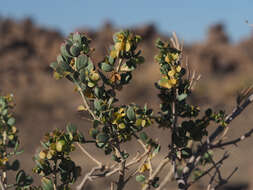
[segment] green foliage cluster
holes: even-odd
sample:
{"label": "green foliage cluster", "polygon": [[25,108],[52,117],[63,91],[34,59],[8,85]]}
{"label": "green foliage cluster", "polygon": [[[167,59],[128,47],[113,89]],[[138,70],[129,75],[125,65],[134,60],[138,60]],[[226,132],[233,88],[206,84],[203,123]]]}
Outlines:
{"label": "green foliage cluster", "polygon": [[[63,132],[65,131],[56,129],[51,132],[45,135],[43,140],[41,143],[43,146],[43,150],[40,151],[35,157],[36,166],[34,167],[33,171],[39,175],[44,177],[42,181],[43,187],[48,186],[47,189],[52,189],[54,184],[56,185],[56,189],[69,189],[69,184],[74,183],[79,176],[81,172],[81,168],[75,164],[75,162],[71,160],[70,156],[70,152],[74,151],[75,149],[74,143],[78,142],[83,143],[85,142],[83,135],[77,131],[76,127],[72,124],[68,124],[66,128],[68,132]],[[61,183],[57,182],[58,174]]]}
{"label": "green foliage cluster", "polygon": [[18,160],[16,160],[12,161],[15,156],[16,156],[23,152],[19,150],[19,147],[20,143],[18,137],[18,130],[15,126],[15,121],[16,121],[13,115],[12,110],[14,107],[13,96],[12,94],[4,96],[0,96],[0,171],[2,171],[1,180],[6,183],[7,178],[6,176],[8,171],[17,171],[16,178],[16,182],[13,184],[8,184],[7,188],[8,187],[11,188],[15,187],[17,190],[24,189],[25,189],[31,185],[33,181],[31,177],[26,174],[23,170],[19,170],[20,165]]}
{"label": "green foliage cluster", "polygon": [[[157,39],[156,46],[159,52],[154,58],[160,67],[161,79],[154,85],[159,91],[158,95],[161,101],[160,110],[156,113],[146,105],[140,106],[135,104],[123,105],[118,104],[117,92],[123,89],[123,87],[131,82],[133,72],[144,60],[138,47],[141,37],[128,31],[120,31],[113,36],[113,44],[108,55],[100,62],[95,64],[92,60],[92,54],[93,50],[90,46],[91,40],[82,34],[77,32],[69,35],[60,48],[60,53],[57,57],[57,61],[51,64],[56,79],[66,78],[74,84],[76,90],[82,98],[82,104],[78,107],[79,111],[89,113],[91,124],[89,131],[89,137],[84,137],[73,124],[67,124],[66,131],[56,129],[46,134],[41,143],[43,148],[34,156],[35,163],[34,172],[42,177],[41,186],[37,187],[31,186],[33,180],[21,169],[17,174],[17,182],[9,186],[6,182],[6,171],[11,170],[18,170],[18,162],[9,163],[9,158],[18,154],[19,141],[14,117],[10,111],[13,107],[12,96],[0,96],[0,171],[2,172],[1,181],[5,189],[14,186],[19,189],[68,190],[81,174],[81,168],[70,158],[70,153],[75,150],[75,146],[91,142],[98,148],[104,151],[106,155],[110,154],[117,167],[112,171],[92,157],[99,166],[99,174],[88,173],[84,179],[99,177],[104,177],[115,171],[119,173],[119,178],[116,189],[121,190],[132,176],[135,176],[137,182],[141,183],[143,189],[160,188],[159,168],[153,173],[152,159],[160,152],[161,146],[158,141],[150,138],[144,128],[157,126],[168,132],[171,136],[162,164],[168,162],[173,166],[171,178],[178,180],[186,179],[186,173],[182,170],[187,167],[196,154],[201,157],[190,173],[196,181],[205,174],[204,166],[214,163],[212,150],[205,149],[200,153],[199,149],[208,138],[208,126],[215,125],[225,129],[228,123],[224,111],[215,112],[209,108],[202,112],[198,106],[190,104],[188,100],[196,81],[189,71],[182,63],[182,49],[176,39],[166,42]],[[141,156],[127,163],[131,156],[127,151],[122,148],[123,143],[131,140],[140,143],[145,151]],[[125,175],[127,167],[139,163],[134,173],[126,180]],[[182,189],[187,189],[190,184],[186,184]],[[90,154],[84,151],[91,159]]]}

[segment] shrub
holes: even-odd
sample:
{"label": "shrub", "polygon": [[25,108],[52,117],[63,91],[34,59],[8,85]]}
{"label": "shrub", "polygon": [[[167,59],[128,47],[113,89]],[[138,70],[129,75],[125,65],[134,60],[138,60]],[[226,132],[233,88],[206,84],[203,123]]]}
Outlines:
{"label": "shrub", "polygon": [[[141,186],[135,188],[144,190],[154,188],[161,189],[166,186],[168,182],[173,180],[177,181],[178,189],[187,189],[194,183],[204,177],[210,177],[209,188],[216,188],[228,182],[235,170],[227,177],[222,177],[220,168],[229,155],[225,152],[217,161],[214,157],[216,149],[224,149],[228,146],[238,143],[251,135],[252,130],[235,139],[228,140],[224,139],[230,124],[253,100],[250,88],[242,92],[237,99],[237,105],[231,114],[227,114],[223,111],[214,111],[209,108],[202,111],[198,106],[190,104],[188,100],[191,95],[194,86],[198,79],[195,74],[190,72],[186,64],[182,63],[182,47],[175,35],[167,43],[157,39],[156,46],[159,51],[155,58],[160,67],[161,79],[154,84],[159,91],[160,109],[156,114],[148,105],[140,106],[135,104],[121,105],[118,101],[117,93],[131,82],[134,70],[142,64],[144,60],[138,47],[141,37],[128,31],[120,31],[113,36],[114,43],[109,53],[101,62],[94,64],[91,59],[93,50],[89,47],[91,40],[80,33],[71,33],[61,46],[57,61],[51,64],[56,79],[66,78],[72,83],[81,97],[82,103],[78,108],[80,112],[88,112],[91,124],[88,134],[83,135],[74,124],[68,124],[65,130],[55,129],[45,135],[41,143],[43,148],[34,156],[35,164],[33,172],[42,176],[41,186],[32,186],[32,178],[26,174],[23,170],[19,170],[19,162],[16,160],[10,164],[10,158],[20,153],[19,148],[18,131],[15,125],[15,119],[11,111],[14,106],[11,96],[0,96],[0,167],[1,175],[0,185],[3,190],[10,188],[21,189],[36,189],[51,190],[70,189],[72,184],[81,176],[81,168],[71,159],[70,154],[77,146],[97,165],[83,176],[80,184],[75,188],[81,190],[89,180],[94,180],[98,178],[105,178],[113,175],[117,175],[117,182],[111,182],[111,189],[123,190],[127,188],[127,183],[134,178]],[[154,158],[160,154],[161,146],[157,140],[150,137],[144,129],[152,127],[158,127],[169,131],[168,146],[164,148],[167,154],[159,156],[159,165],[153,165]],[[106,155],[110,155],[115,164],[110,166],[99,161],[83,147],[87,143],[93,143],[96,148],[101,149]],[[128,150],[123,149],[121,145],[128,141],[133,141],[143,147],[143,152],[137,156],[129,155]],[[7,184],[7,173],[10,170],[18,171],[16,175],[16,182],[12,184]],[[211,125],[217,126],[214,132],[210,133],[207,128]],[[167,175],[159,175],[163,171]]]}

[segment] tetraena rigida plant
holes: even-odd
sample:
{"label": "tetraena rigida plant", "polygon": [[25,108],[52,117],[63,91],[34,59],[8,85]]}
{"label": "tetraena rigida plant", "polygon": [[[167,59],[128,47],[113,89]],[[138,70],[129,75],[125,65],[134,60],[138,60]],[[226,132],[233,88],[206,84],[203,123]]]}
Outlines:
{"label": "tetraena rigida plant", "polygon": [[[158,95],[161,101],[160,110],[156,113],[146,105],[140,106],[132,103],[128,105],[119,105],[117,93],[130,83],[133,76],[133,72],[144,60],[138,47],[141,37],[128,31],[120,31],[113,36],[114,43],[108,55],[100,62],[95,65],[92,61],[93,49],[89,47],[91,40],[83,34],[77,32],[70,34],[61,46],[57,61],[51,64],[56,79],[65,78],[72,82],[82,99],[82,103],[78,108],[80,112],[88,112],[91,123],[89,130],[89,136],[84,137],[73,124],[68,124],[65,131],[56,129],[46,134],[42,142],[43,149],[36,154],[34,158],[36,165],[33,171],[42,177],[42,185],[37,187],[31,186],[32,180],[22,169],[17,175],[17,183],[11,185],[19,189],[33,189],[54,190],[69,189],[81,174],[81,168],[71,159],[70,154],[77,146],[92,160],[96,163],[96,167],[92,168],[83,178],[80,184],[75,187],[79,190],[85,189],[85,184],[90,180],[117,175],[119,180],[111,183],[111,189],[127,189],[128,181],[134,177],[137,182],[141,184],[138,189],[145,190],[155,188],[160,190],[165,187],[169,181],[176,180],[178,185],[178,189],[188,189],[191,185],[205,176],[210,178],[209,188],[216,188],[228,182],[233,173],[224,179],[219,169],[228,156],[227,152],[217,161],[214,157],[214,150],[223,148],[229,145],[236,144],[252,134],[252,130],[239,138],[228,141],[224,141],[230,122],[242,112],[253,100],[252,89],[245,90],[237,97],[237,105],[231,114],[227,114],[223,111],[216,112],[209,108],[202,112],[198,106],[190,104],[188,100],[195,84],[198,79],[183,62],[182,47],[175,35],[167,43],[157,39],[156,46],[159,51],[155,58],[160,67],[161,77],[154,85],[159,91]],[[10,97],[1,96],[0,152],[1,182],[2,189],[6,189],[10,186],[7,184],[6,171],[15,167],[15,162],[10,166],[8,158],[16,154],[19,143],[17,136],[17,130],[14,125],[15,120],[7,109],[12,108]],[[171,137],[168,141],[165,155],[159,156],[159,165],[154,165],[154,158],[160,154],[161,146],[157,140],[152,138],[145,132],[145,128],[154,126],[167,130]],[[99,161],[82,146],[87,143],[93,143],[98,148],[104,151],[106,155],[110,155],[115,164],[110,166]],[[144,152],[135,156],[129,155],[128,151],[122,148],[122,144],[128,141],[134,141],[142,146]],[[216,125],[214,132],[210,133],[208,129],[209,125]],[[8,152],[8,148],[14,148],[13,152]],[[163,171],[166,175],[159,175]]]}

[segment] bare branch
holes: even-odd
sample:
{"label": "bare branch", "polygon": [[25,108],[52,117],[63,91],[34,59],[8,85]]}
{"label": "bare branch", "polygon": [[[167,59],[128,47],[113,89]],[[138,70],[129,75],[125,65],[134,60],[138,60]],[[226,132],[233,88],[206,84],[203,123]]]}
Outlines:
{"label": "bare branch", "polygon": [[158,190],[162,190],[163,188],[168,182],[169,181],[171,180],[173,173],[173,168],[169,168],[169,171],[163,180],[163,182],[162,180],[158,188],[156,189]]}
{"label": "bare branch", "polygon": [[198,176],[194,181],[190,182],[189,181],[189,185],[191,185],[198,181],[199,180],[203,177],[210,173],[211,171],[217,167],[217,166],[222,165],[223,161],[227,159],[229,156],[229,154],[225,153],[221,159],[214,164],[204,172],[203,171],[202,175]]}
{"label": "bare branch", "polygon": [[252,129],[240,137],[230,141],[222,143],[218,143],[214,145],[210,145],[211,150],[212,149],[217,148],[221,148],[225,146],[231,145],[235,145],[236,146],[238,142],[242,141],[251,136],[253,132],[253,129]]}
{"label": "bare branch", "polygon": [[121,162],[121,166],[119,172],[119,178],[117,184],[117,190],[123,190],[125,183],[125,170],[126,166],[125,168],[126,160],[124,160]]}
{"label": "bare branch", "polygon": [[6,189],[2,180],[2,176],[0,174],[0,184],[1,190],[6,190]]}
{"label": "bare branch", "polygon": [[80,143],[76,143],[83,153],[87,156],[93,161],[100,167],[102,167],[103,164],[96,159],[83,148]]}
{"label": "bare branch", "polygon": [[230,179],[235,173],[238,169],[238,168],[237,166],[225,180],[224,179],[219,182],[215,187],[214,189],[216,189],[221,186],[227,183],[228,183],[228,182]]}
{"label": "bare branch", "polygon": [[76,190],[82,190],[82,189],[86,183],[87,181],[88,180],[89,180],[91,176],[92,176],[95,171],[100,170],[103,168],[101,166],[97,166],[93,168],[92,168],[90,172],[87,173],[81,182],[76,188]]}

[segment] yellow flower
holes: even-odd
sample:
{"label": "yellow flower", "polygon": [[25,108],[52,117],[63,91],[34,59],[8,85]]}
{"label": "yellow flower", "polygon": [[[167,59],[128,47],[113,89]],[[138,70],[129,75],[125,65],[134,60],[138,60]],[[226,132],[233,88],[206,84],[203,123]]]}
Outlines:
{"label": "yellow flower", "polygon": [[176,69],[177,72],[180,72],[182,68],[180,67],[182,66],[177,66]]}
{"label": "yellow flower", "polygon": [[88,109],[83,106],[84,105],[79,105],[77,109],[79,111],[86,111]]}
{"label": "yellow flower", "polygon": [[151,167],[149,163],[145,163],[140,167],[139,172],[142,173],[148,170],[150,170]]}
{"label": "yellow flower", "polygon": [[120,123],[118,126],[119,129],[125,129],[125,127],[126,127],[124,123]]}
{"label": "yellow flower", "polygon": [[17,128],[14,126],[12,126],[12,132],[14,135],[17,131]]}
{"label": "yellow flower", "polygon": [[110,55],[110,57],[115,58],[118,56],[117,51],[115,50],[111,50]]}
{"label": "yellow flower", "polygon": [[171,56],[172,60],[174,61],[178,60],[179,56],[179,54],[177,53],[172,53]]}
{"label": "yellow flower", "polygon": [[112,124],[118,124],[118,121],[127,114],[124,113],[124,108],[120,108],[117,112],[114,113],[114,118],[115,118],[112,122]]}
{"label": "yellow flower", "polygon": [[72,69],[76,70],[75,63],[75,59],[73,58],[72,60],[71,58],[70,65],[72,68]]}
{"label": "yellow flower", "polygon": [[122,50],[124,50],[125,43],[123,42],[119,42],[115,43],[115,47],[114,45],[116,51],[118,51],[118,52]]}
{"label": "yellow flower", "polygon": [[165,78],[161,79],[158,83],[161,87],[169,89],[172,88],[173,85],[171,84],[173,83],[169,82],[171,81]]}
{"label": "yellow flower", "polygon": [[173,76],[177,73],[176,72],[174,68],[171,68],[173,69],[168,72],[168,76],[173,77],[175,77]]}
{"label": "yellow flower", "polygon": [[45,159],[46,157],[46,153],[43,151],[42,150],[39,154],[39,158],[41,159]]}
{"label": "yellow flower", "polygon": [[165,61],[168,63],[170,63],[170,58],[168,54],[165,58]]}
{"label": "yellow flower", "polygon": [[124,40],[124,35],[121,33],[120,32],[117,36],[117,40],[121,42],[122,41]]}
{"label": "yellow flower", "polygon": [[85,97],[89,98],[93,98],[94,96],[91,90],[90,89],[86,89],[83,93]]}
{"label": "yellow flower", "polygon": [[90,72],[89,77],[92,81],[98,81],[100,78],[99,74],[95,71],[91,71],[93,72]]}
{"label": "yellow flower", "polygon": [[0,158],[0,166],[3,165],[5,165],[8,160],[8,158],[6,157],[2,157],[4,158]]}
{"label": "yellow flower", "polygon": [[127,41],[126,44],[126,52],[130,51],[131,47],[131,45],[130,41]]}
{"label": "yellow flower", "polygon": [[62,77],[59,73],[55,71],[53,74],[53,77],[57,80],[62,78]]}
{"label": "yellow flower", "polygon": [[175,78],[171,78],[173,79],[170,79],[171,84],[174,85],[178,82],[177,81]]}

